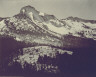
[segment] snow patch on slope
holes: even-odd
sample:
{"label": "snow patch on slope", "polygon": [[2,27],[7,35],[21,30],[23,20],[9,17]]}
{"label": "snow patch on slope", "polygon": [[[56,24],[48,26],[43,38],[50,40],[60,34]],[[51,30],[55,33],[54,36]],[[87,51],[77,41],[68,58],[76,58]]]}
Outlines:
{"label": "snow patch on slope", "polygon": [[21,39],[17,37],[15,38],[17,41],[21,41]]}
{"label": "snow patch on slope", "polygon": [[32,21],[35,22],[33,18],[33,13],[31,12],[27,13],[30,15]]}
{"label": "snow patch on slope", "polygon": [[69,31],[73,36],[77,36],[82,37],[82,36],[88,38],[93,38],[95,40],[94,38],[96,38],[96,24],[94,24],[87,22],[88,23],[83,22],[79,21],[81,22],[69,20],[64,20],[62,21],[66,22],[66,26],[69,27]]}
{"label": "snow patch on slope", "polygon": [[58,20],[51,19],[50,22],[50,23],[53,22],[57,24],[58,26],[63,25],[65,25]]}
{"label": "snow patch on slope", "polygon": [[57,27],[53,25],[50,23],[44,23],[42,24],[47,25],[48,29],[51,31],[58,33],[62,35],[64,34],[68,34],[68,30],[66,28],[62,27]]}
{"label": "snow patch on slope", "polygon": [[95,28],[96,30],[96,24],[88,23],[83,23],[92,29],[94,29]]}
{"label": "snow patch on slope", "polygon": [[4,21],[3,19],[0,23],[0,29],[2,29],[5,25]]}
{"label": "snow patch on slope", "polygon": [[44,16],[45,14],[41,12],[40,11],[39,15]]}

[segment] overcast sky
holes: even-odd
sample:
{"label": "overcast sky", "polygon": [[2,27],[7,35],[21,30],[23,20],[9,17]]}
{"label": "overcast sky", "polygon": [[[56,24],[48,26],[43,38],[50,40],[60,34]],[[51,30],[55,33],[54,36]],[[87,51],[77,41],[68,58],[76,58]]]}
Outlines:
{"label": "overcast sky", "polygon": [[12,16],[19,13],[20,9],[24,6],[30,5],[34,7],[38,10],[42,12],[44,12],[50,14],[54,14],[57,18],[62,19],[70,16],[83,18],[86,19],[92,19],[96,20],[96,0],[0,0],[0,17],[7,17]]}

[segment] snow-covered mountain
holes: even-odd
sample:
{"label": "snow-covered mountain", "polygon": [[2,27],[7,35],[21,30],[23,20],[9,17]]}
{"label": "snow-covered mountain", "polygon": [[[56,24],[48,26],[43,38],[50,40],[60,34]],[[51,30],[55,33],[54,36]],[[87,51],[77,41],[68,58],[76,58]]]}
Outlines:
{"label": "snow-covered mountain", "polygon": [[[65,19],[60,20],[58,19],[53,15],[49,15],[45,13],[42,13],[38,11],[33,7],[29,6],[28,6],[21,8],[20,13],[12,17],[11,17],[1,20],[0,25],[1,29],[0,27],[1,34],[2,32],[5,33],[1,30],[4,28],[1,28],[5,25],[4,24],[8,26],[7,29],[11,28],[9,29],[13,30],[13,29],[17,31],[17,32],[21,31],[25,31],[34,32],[36,33],[36,29],[40,34],[40,32],[42,33],[46,33],[50,35],[55,35],[53,36],[61,37],[65,35],[70,35],[79,37],[84,38],[82,37],[87,38],[91,38],[95,40],[96,36],[96,21],[92,20],[86,20],[75,17],[69,17]],[[39,28],[39,32],[38,30]]]}
{"label": "snow-covered mountain", "polygon": [[91,38],[95,40],[96,40],[96,21],[94,20],[86,20],[76,17],[69,17],[65,19],[62,19],[61,21],[66,23],[66,27],[71,31],[68,32],[74,36],[80,37]]}
{"label": "snow-covered mountain", "polygon": [[[2,18],[0,18],[0,41],[2,45],[1,47],[0,53],[2,53],[0,56],[1,57],[3,53],[9,52],[7,53],[9,54],[4,54],[4,56],[6,60],[10,59],[10,55],[12,57],[11,60],[12,61],[8,63],[9,66],[13,64],[16,62],[20,63],[22,68],[24,69],[24,67],[28,65],[24,64],[24,63],[31,64],[32,68],[36,68],[35,70],[37,71],[43,69],[44,71],[56,73],[56,72],[60,71],[59,67],[55,64],[59,64],[51,61],[54,59],[56,61],[60,56],[65,54],[66,53],[71,56],[74,52],[80,49],[84,49],[86,50],[89,48],[95,48],[96,44],[96,21],[94,20],[87,20],[76,17],[69,17],[65,19],[60,19],[62,20],[57,19],[54,15],[51,15],[37,11],[34,7],[30,6],[26,6],[22,8],[21,7],[20,13],[17,14],[12,17]],[[47,63],[45,60],[45,59],[51,62]],[[17,53],[18,51],[19,53],[19,54]],[[7,58],[5,57],[6,55],[7,57]],[[9,43],[9,47],[8,45]],[[53,65],[51,64],[53,63]],[[59,60],[58,61],[59,63]]]}

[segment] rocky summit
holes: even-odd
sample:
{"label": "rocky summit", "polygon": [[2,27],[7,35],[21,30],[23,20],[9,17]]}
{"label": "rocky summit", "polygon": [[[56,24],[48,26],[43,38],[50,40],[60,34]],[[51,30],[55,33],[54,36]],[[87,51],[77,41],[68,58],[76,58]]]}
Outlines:
{"label": "rocky summit", "polygon": [[88,75],[94,75],[96,72],[95,68],[96,62],[95,63],[96,55],[96,20],[87,20],[76,17],[70,17],[63,19],[59,19],[54,16],[55,15],[51,15],[44,13],[43,13],[37,10],[33,7],[29,5],[22,8],[21,7],[20,13],[17,14],[12,17],[0,18],[0,75],[30,75],[34,76],[35,74],[42,75],[48,74],[51,77],[54,75],[56,75],[54,77],[61,77],[72,75],[77,76],[74,74],[86,75],[87,77],[91,77]]}

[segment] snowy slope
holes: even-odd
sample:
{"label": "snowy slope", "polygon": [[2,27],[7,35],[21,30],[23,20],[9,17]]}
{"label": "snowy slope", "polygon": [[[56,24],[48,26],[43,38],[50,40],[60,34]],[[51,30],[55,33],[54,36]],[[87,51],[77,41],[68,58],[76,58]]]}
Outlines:
{"label": "snowy slope", "polygon": [[77,36],[82,37],[91,38],[95,40],[96,40],[96,23],[91,23],[90,21],[86,22],[78,20],[78,21],[74,19],[74,17],[72,18],[76,21],[74,21],[71,19],[65,19],[61,21],[66,22],[66,25],[69,29],[69,33],[73,35],[73,36]]}
{"label": "snowy slope", "polygon": [[0,23],[0,29],[1,29],[5,26],[4,21],[3,19]]}
{"label": "snowy slope", "polygon": [[40,27],[45,30],[46,28],[46,30],[51,32],[51,33],[53,32],[54,34],[54,32],[62,36],[67,35],[71,35],[79,37],[91,38],[95,40],[96,38],[96,25],[95,27],[96,23],[94,19],[93,21],[91,20],[86,20],[75,17],[69,17],[65,19],[61,20],[58,20],[55,16],[46,14],[38,11],[33,7],[29,6],[28,6],[21,8],[26,10],[28,11],[24,11],[24,14],[30,18],[31,18],[32,22],[33,22]]}

